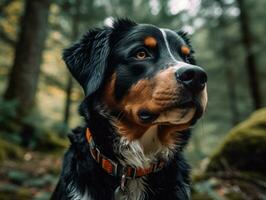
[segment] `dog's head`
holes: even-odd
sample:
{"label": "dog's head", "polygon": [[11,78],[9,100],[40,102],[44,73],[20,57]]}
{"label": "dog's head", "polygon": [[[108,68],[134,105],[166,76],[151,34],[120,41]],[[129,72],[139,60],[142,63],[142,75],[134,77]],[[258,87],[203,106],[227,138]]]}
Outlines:
{"label": "dog's head", "polygon": [[141,24],[137,24],[128,20],[119,20],[114,22],[112,27],[107,27],[90,31],[84,35],[82,39],[64,52],[64,59],[72,74],[83,88],[87,97],[91,102],[97,99],[98,103],[104,106],[109,114],[112,118],[112,124],[117,128],[117,132],[131,140],[141,138],[150,127],[157,126],[159,130],[159,139],[164,143],[171,143],[174,132],[186,130],[200,118],[206,107],[207,101],[207,95],[206,88],[207,76],[203,69],[195,64],[193,56],[193,51],[187,38],[185,33],[159,28],[153,25]]}

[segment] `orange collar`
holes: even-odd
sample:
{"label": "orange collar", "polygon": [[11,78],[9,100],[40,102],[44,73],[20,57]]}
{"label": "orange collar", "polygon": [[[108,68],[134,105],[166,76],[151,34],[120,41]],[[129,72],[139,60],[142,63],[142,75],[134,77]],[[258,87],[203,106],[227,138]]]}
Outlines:
{"label": "orange collar", "polygon": [[109,174],[118,177],[126,178],[128,179],[132,179],[144,176],[154,172],[157,172],[163,168],[166,162],[162,161],[158,162],[151,165],[150,167],[146,168],[136,168],[129,166],[124,166],[119,163],[107,158],[108,157],[104,156],[96,146],[93,140],[92,135],[88,127],[86,130],[86,138],[89,144],[90,148],[90,152],[95,161],[100,164],[101,167]]}

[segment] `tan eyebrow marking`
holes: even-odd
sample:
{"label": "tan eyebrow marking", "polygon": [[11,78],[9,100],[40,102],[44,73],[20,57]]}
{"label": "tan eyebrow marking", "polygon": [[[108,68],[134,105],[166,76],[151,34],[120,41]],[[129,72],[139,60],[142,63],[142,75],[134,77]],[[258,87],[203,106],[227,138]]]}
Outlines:
{"label": "tan eyebrow marking", "polygon": [[181,50],[182,54],[187,55],[189,55],[191,50],[189,50],[191,49],[186,46],[184,44],[182,47],[181,45]]}
{"label": "tan eyebrow marking", "polygon": [[147,46],[152,48],[156,46],[157,45],[157,41],[154,37],[150,36],[148,36],[144,38],[144,44]]}

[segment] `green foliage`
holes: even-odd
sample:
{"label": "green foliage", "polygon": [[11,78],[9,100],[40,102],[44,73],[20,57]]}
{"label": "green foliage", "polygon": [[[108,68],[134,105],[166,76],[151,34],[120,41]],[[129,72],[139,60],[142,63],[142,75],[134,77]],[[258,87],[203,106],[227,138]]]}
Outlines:
{"label": "green foliage", "polygon": [[17,102],[16,100],[11,101],[7,101],[1,98],[0,99],[0,127],[3,126],[17,126],[14,124],[10,124],[10,121],[16,116],[16,112]]}
{"label": "green foliage", "polygon": [[57,182],[57,178],[53,176],[48,174],[49,175],[44,175],[43,177],[39,178],[38,177],[30,178],[26,181],[24,179],[24,185],[28,187],[38,187],[40,188],[51,185],[51,184],[55,184]]}
{"label": "green foliage", "polygon": [[8,200],[12,199],[13,200],[27,200],[31,199],[32,195],[29,190],[28,190],[24,188],[18,187],[14,187],[12,184],[11,186],[3,185],[4,186],[0,186],[0,190],[1,200]]}
{"label": "green foliage", "polygon": [[27,200],[31,199],[38,200],[46,200],[50,198],[51,193],[46,191],[39,192],[35,195],[34,199],[32,193],[33,191],[29,189],[32,188],[39,188],[37,189],[44,188],[49,188],[49,186],[54,185],[55,185],[57,181],[57,177],[49,175],[45,175],[40,177],[32,177],[30,174],[20,170],[10,170],[7,175],[7,177],[10,183],[0,184],[0,194],[1,200],[4,199],[11,200],[9,199],[20,200],[28,199]]}
{"label": "green foliage", "polygon": [[69,142],[68,139],[59,137],[59,134],[55,132],[51,131],[44,131],[39,134],[37,139],[36,142],[35,149],[41,151],[52,151],[65,149],[69,146]]}
{"label": "green foliage", "polygon": [[8,177],[12,183],[19,185],[23,183],[25,180],[29,178],[28,174],[26,172],[15,170],[13,170],[8,173]]}
{"label": "green foliage", "polygon": [[45,200],[50,199],[51,195],[51,193],[49,192],[42,192],[38,194],[33,200]]}
{"label": "green foliage", "polygon": [[192,194],[191,199],[196,200],[204,200],[202,199],[207,200],[216,200],[208,196],[209,195],[205,193],[195,192],[196,191],[192,192]]}
{"label": "green foliage", "polygon": [[[45,120],[37,109],[32,110],[31,114],[23,118],[22,122],[18,123],[14,120],[16,117],[16,105],[17,105],[16,101],[6,101],[0,98],[0,127],[4,128],[1,132],[1,138],[4,140],[0,140],[1,143],[3,143],[2,150],[0,146],[0,160],[8,157],[14,155],[15,158],[18,157],[16,153],[18,148],[15,146],[21,144],[21,137],[20,133],[21,129],[21,124],[27,125],[27,126],[31,127],[29,131],[33,131],[32,132],[31,138],[29,146],[31,149],[46,150],[50,151],[64,149],[68,146],[68,142],[66,138],[59,137],[62,132],[67,132],[67,128],[65,126],[55,123],[59,125],[54,125],[53,130],[52,131],[44,126],[43,121]],[[9,143],[14,149],[12,152],[9,148],[6,149]]]}
{"label": "green foliage", "polygon": [[199,199],[203,197],[201,196],[205,196],[204,200],[205,199],[220,200],[225,200],[224,198],[220,196],[217,192],[213,190],[214,185],[216,184],[214,180],[212,179],[204,181],[200,182],[199,182],[193,185],[194,190],[197,191],[197,195],[194,194],[194,198],[192,199]]}
{"label": "green foliage", "polygon": [[18,146],[6,141],[2,139],[0,139],[0,162],[6,159],[18,159],[22,158],[23,152],[23,150],[19,147]]}

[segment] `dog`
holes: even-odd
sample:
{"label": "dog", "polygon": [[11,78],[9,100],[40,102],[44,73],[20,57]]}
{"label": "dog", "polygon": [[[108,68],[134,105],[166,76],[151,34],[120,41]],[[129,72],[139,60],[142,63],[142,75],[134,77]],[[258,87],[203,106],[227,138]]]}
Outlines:
{"label": "dog", "polygon": [[195,64],[194,53],[186,33],[181,31],[175,31],[148,24],[138,24],[128,19],[116,19],[111,26],[89,30],[78,42],[64,51],[63,58],[73,77],[77,80],[84,90],[85,98],[81,104],[79,110],[85,121],[85,126],[76,128],[69,136],[72,145],[65,154],[60,179],[51,198],[53,200],[120,200],[124,199],[133,200],[172,200],[176,199],[185,200],[190,199],[190,181],[189,174],[190,168],[183,156],[183,149],[190,136],[190,129],[203,114],[207,103],[207,76],[205,70]]}

